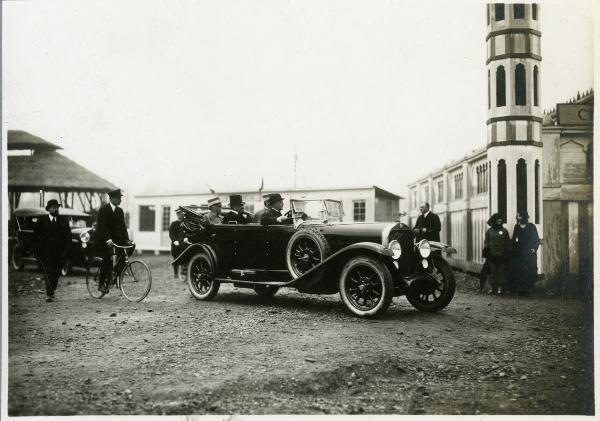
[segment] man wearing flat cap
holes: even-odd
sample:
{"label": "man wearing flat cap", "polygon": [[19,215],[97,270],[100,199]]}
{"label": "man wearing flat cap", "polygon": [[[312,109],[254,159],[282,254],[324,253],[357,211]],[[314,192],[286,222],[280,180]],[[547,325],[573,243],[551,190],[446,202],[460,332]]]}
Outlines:
{"label": "man wearing flat cap", "polygon": [[244,210],[245,201],[244,203],[241,195],[230,195],[229,197],[230,199],[229,206],[231,210],[228,214],[224,216],[223,220],[223,224],[228,224],[232,223],[241,224],[247,224],[253,221],[252,215]]}
{"label": "man wearing flat cap", "polygon": [[282,214],[281,212],[283,208],[283,197],[277,193],[270,196],[268,200],[268,207],[262,216],[261,221],[260,220],[261,225],[268,225],[289,224],[293,223],[293,220],[287,216]]}
{"label": "man wearing flat cap", "polygon": [[272,194],[264,194],[263,197],[264,208],[259,210],[254,214],[252,223],[260,223],[261,221],[262,216],[266,211],[268,208],[268,200],[271,195]]}
{"label": "man wearing flat cap", "polygon": [[205,219],[210,225],[214,225],[221,224],[223,219],[221,215],[222,204],[219,197],[214,197],[210,199],[209,198],[208,203],[209,213],[205,215]]}
{"label": "man wearing flat cap", "polygon": [[68,221],[59,216],[59,208],[61,205],[57,200],[52,199],[47,202],[46,209],[50,215],[40,217],[34,227],[34,244],[36,255],[40,262],[46,277],[46,301],[51,303],[54,299],[54,295],[60,275],[62,267],[66,261],[71,243],[71,231]]}
{"label": "man wearing flat cap", "polygon": [[108,293],[108,279],[112,271],[112,263],[113,245],[125,246],[130,244],[128,233],[123,210],[119,206],[121,203],[122,191],[118,189],[108,193],[110,202],[100,207],[97,217],[97,227],[96,232],[97,236],[98,254],[103,259],[99,275],[99,288],[103,293]]}

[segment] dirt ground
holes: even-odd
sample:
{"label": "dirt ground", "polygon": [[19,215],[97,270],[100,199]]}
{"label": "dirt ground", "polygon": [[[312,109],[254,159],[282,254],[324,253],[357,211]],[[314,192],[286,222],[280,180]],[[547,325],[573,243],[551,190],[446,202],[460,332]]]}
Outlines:
{"label": "dirt ground", "polygon": [[308,414],[593,414],[593,386],[591,304],[576,298],[537,295],[531,298],[478,294],[475,278],[456,271],[458,286],[456,296],[446,310],[436,314],[419,313],[402,297],[396,298],[385,316],[376,320],[361,320],[347,313],[338,296],[312,296],[285,289],[272,298],[261,298],[251,290],[224,285],[213,302],[199,302],[191,297],[186,284],[173,278],[167,256],[142,256],[153,270],[153,287],[145,302],[129,304],[116,289],[99,301],[90,297],[85,288],[85,273],[81,271],[60,280],[55,303],[44,303],[43,285],[33,265],[22,272],[9,272],[9,374],[8,415],[157,414],[287,413]]}

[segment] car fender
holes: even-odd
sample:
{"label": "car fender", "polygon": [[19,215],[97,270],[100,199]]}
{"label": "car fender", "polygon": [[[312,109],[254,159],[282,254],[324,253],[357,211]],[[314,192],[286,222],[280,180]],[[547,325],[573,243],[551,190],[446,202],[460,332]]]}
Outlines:
{"label": "car fender", "polygon": [[448,254],[453,254],[457,253],[457,250],[449,245],[441,242],[433,241],[429,241],[432,250],[439,250],[444,252]]}
{"label": "car fender", "polygon": [[187,263],[192,256],[198,253],[203,252],[207,254],[211,260],[216,271],[218,267],[218,260],[215,252],[211,246],[207,244],[201,243],[191,244],[172,261],[171,264],[176,265],[182,265]]}

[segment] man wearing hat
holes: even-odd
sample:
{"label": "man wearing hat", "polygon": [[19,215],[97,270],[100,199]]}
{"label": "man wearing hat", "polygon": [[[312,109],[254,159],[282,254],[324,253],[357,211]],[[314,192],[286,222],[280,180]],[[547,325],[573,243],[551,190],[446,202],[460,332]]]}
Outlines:
{"label": "man wearing hat", "polygon": [[61,205],[57,200],[52,199],[47,202],[46,209],[49,213],[48,217],[40,217],[34,227],[34,242],[36,254],[46,275],[46,292],[47,296],[46,301],[51,303],[54,299],[54,295],[60,275],[61,269],[67,258],[69,249],[71,242],[71,231],[68,221],[59,216],[59,208]]}
{"label": "man wearing hat", "polygon": [[221,224],[223,219],[221,215],[222,204],[219,197],[214,197],[208,200],[209,213],[204,217],[209,224],[214,225]]}
{"label": "man wearing hat", "polygon": [[264,208],[259,210],[254,214],[252,223],[260,223],[262,216],[264,213],[268,208],[268,200],[271,195],[272,194],[264,194],[263,197]]}
{"label": "man wearing hat", "polygon": [[[183,241],[183,234],[181,226],[182,221],[184,216],[183,211],[181,208],[176,209],[177,220],[171,223],[169,229],[169,235],[171,242],[171,254],[173,258],[177,258],[184,248]],[[179,265],[173,264],[174,276],[177,278]]]}
{"label": "man wearing hat", "polygon": [[281,211],[283,208],[283,199],[281,195],[276,193],[269,197],[268,202],[268,207],[262,216],[260,223],[263,225],[292,224],[293,220],[287,216],[282,215]]}
{"label": "man wearing hat", "polygon": [[120,245],[122,246],[130,244],[128,233],[123,210],[119,206],[121,203],[122,191],[118,189],[108,193],[110,202],[100,207],[97,217],[97,227],[96,232],[97,238],[98,254],[103,259],[99,275],[99,287],[102,292],[107,293],[108,289],[107,280],[110,276],[112,271],[112,263],[113,245]]}
{"label": "man wearing hat", "polygon": [[244,210],[245,202],[242,201],[242,195],[230,195],[229,197],[230,199],[229,206],[231,210],[228,214],[224,216],[223,221],[224,224],[234,223],[241,224],[247,224],[253,221],[252,215]]}

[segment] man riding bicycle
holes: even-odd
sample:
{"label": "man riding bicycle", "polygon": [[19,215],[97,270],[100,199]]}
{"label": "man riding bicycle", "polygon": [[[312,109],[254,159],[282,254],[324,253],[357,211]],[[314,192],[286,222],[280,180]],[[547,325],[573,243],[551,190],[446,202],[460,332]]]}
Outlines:
{"label": "man riding bicycle", "polygon": [[[128,235],[123,210],[119,207],[122,195],[121,190],[117,189],[108,193],[109,195],[109,203],[102,206],[99,210],[97,218],[97,227],[96,231],[97,235],[98,253],[102,260],[99,276],[99,287],[100,291],[106,294],[109,290],[108,286],[113,268],[112,256],[115,254],[115,245],[123,246],[132,244]],[[119,258],[116,265],[120,266],[124,263],[124,259]],[[116,267],[116,273],[120,272],[123,267]],[[127,250],[129,254],[133,253],[133,247]],[[124,253],[123,249],[117,249],[119,252]]]}

